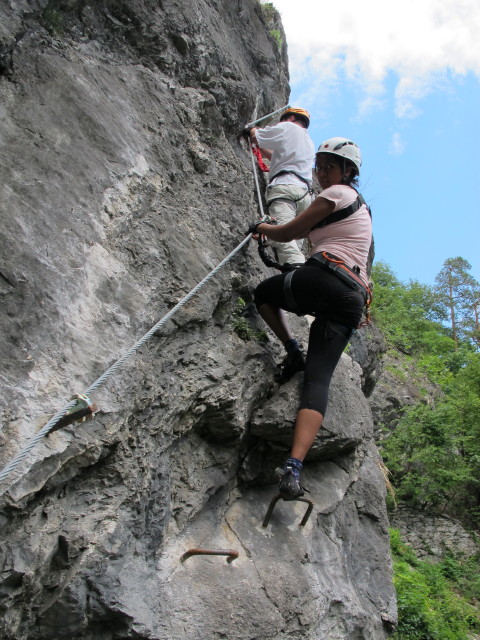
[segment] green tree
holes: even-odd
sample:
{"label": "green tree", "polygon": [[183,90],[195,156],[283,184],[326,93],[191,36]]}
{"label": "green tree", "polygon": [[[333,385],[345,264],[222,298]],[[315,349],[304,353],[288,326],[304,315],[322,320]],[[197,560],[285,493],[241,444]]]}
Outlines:
{"label": "green tree", "polygon": [[468,272],[470,265],[462,257],[446,261],[434,288],[412,280],[407,284],[400,282],[387,264],[380,262],[373,267],[374,295],[372,315],[392,349],[408,356],[408,368],[411,381],[424,374],[439,387],[435,402],[422,402],[406,411],[392,431],[385,432],[381,445],[386,464],[392,474],[392,481],[398,499],[420,508],[457,516],[470,526],[480,526],[480,354],[473,337],[478,327],[479,285]]}
{"label": "green tree", "polygon": [[477,348],[480,347],[480,284],[475,280],[470,287],[468,287],[466,294],[466,302],[465,306],[466,312],[463,324],[463,328],[468,338],[475,344]]}
{"label": "green tree", "polygon": [[457,434],[457,454],[462,456],[469,468],[469,477],[466,489],[466,501],[463,507],[468,510],[470,521],[480,524],[480,355],[478,352],[469,354],[465,365],[459,371],[452,382],[448,396],[448,402],[451,407],[455,422],[455,430]]}
{"label": "green tree", "polygon": [[387,264],[380,261],[372,268],[372,279],[374,283],[372,310],[372,315],[393,346],[403,353],[411,355],[426,352],[443,353],[450,350],[454,346],[449,343],[447,333],[442,323],[446,318],[445,309],[434,288],[412,280],[406,285],[400,282]]}
{"label": "green tree", "polygon": [[474,470],[461,451],[465,441],[465,433],[462,425],[458,423],[455,413],[455,407],[447,401],[441,401],[437,406],[419,405],[415,406],[402,417],[395,430],[382,443],[382,451],[386,464],[393,476],[392,480],[398,498],[422,509],[439,512],[454,509],[458,500],[463,506],[469,490],[469,486],[475,482]]}
{"label": "green tree", "polygon": [[461,257],[446,259],[442,269],[436,277],[437,289],[440,298],[447,309],[448,309],[452,334],[456,350],[459,346],[459,333],[461,330],[461,325],[472,301],[472,292],[478,285],[473,277],[468,272],[471,268],[470,262]]}
{"label": "green tree", "polygon": [[480,353],[466,353],[464,364],[456,372],[452,372],[444,386],[445,394],[435,405],[418,405],[410,409],[400,420],[395,430],[387,435],[382,444],[382,451],[386,465],[392,473],[392,482],[395,487],[397,498],[420,508],[441,512],[446,511],[460,518],[474,528],[480,526]]}
{"label": "green tree", "polygon": [[391,533],[391,546],[394,569],[394,583],[397,593],[398,615],[398,627],[390,640],[468,640],[480,629],[480,617],[476,605],[480,591],[480,583],[478,579],[478,556],[467,561],[449,555],[439,562],[434,564],[418,559],[412,549],[402,542],[399,532],[393,529]]}

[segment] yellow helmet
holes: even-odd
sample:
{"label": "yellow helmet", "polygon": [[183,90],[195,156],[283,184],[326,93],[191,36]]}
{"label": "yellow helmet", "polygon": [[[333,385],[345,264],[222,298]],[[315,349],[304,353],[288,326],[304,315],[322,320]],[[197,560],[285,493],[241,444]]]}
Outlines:
{"label": "yellow helmet", "polygon": [[284,120],[292,115],[298,116],[304,123],[307,129],[310,123],[310,115],[307,110],[300,108],[290,107],[285,110],[281,116],[280,121]]}

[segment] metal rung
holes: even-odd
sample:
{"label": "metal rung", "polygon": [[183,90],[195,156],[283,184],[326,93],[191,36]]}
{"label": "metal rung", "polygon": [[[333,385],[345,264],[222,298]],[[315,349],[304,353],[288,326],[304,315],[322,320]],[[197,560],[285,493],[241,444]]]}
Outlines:
{"label": "metal rung", "polygon": [[227,562],[232,563],[239,555],[238,551],[232,550],[210,550],[195,548],[189,550],[182,555],[180,559],[182,563],[183,562],[192,556],[197,555],[208,555],[223,556],[227,556]]}
{"label": "metal rung", "polygon": [[[313,509],[314,504],[312,500],[305,498],[300,497],[293,500],[288,500],[288,502],[298,501],[307,503],[309,505],[299,526],[303,527],[307,522],[310,516]],[[279,494],[271,500],[271,501],[263,522],[262,527],[265,528],[268,526],[271,516],[275,507],[277,503],[280,498],[284,499],[284,501],[287,501]]]}

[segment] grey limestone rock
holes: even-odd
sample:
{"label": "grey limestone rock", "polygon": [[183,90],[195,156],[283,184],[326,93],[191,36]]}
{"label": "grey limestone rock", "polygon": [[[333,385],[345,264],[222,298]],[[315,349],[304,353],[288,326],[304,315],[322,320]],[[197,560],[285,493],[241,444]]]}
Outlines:
{"label": "grey limestone rock", "polygon": [[[267,528],[261,525],[276,486],[271,482],[274,466],[289,447],[300,379],[280,388],[274,381],[281,350],[251,307],[255,285],[271,273],[259,260],[253,247],[245,247],[91,396],[100,408],[94,419],[59,430],[43,438],[0,486],[0,636],[6,640],[168,640],[385,639],[396,617],[382,476],[373,437],[372,418],[361,390],[359,367],[345,355],[335,375],[326,422],[307,464],[304,477],[315,507],[305,527],[298,527],[306,504],[278,502]],[[0,201],[2,225],[0,235],[0,467],[4,467],[75,393],[82,393],[242,241],[247,223],[258,217],[251,162],[240,136],[243,124],[288,102],[287,50],[270,35],[272,23],[256,0],[120,0],[39,2],[4,2],[0,8]],[[195,547],[235,549],[239,556],[232,564],[217,556],[194,556],[182,562],[184,552]],[[305,340],[306,321],[292,317],[294,331]],[[246,330],[239,336],[234,321],[240,316]]]}
{"label": "grey limestone rock", "polygon": [[383,371],[382,361],[382,357],[387,349],[385,341],[381,333],[373,322],[367,326],[354,332],[351,339],[348,352],[352,359],[360,365],[362,372],[362,388],[367,397],[371,395]]}
{"label": "grey limestone rock", "polygon": [[409,508],[404,505],[399,505],[390,515],[391,526],[399,530],[404,541],[414,549],[417,557],[435,561],[442,558],[446,554],[450,553],[467,557],[476,555],[479,551],[478,541],[473,533],[468,532],[458,521],[444,514],[438,515],[430,514]]}

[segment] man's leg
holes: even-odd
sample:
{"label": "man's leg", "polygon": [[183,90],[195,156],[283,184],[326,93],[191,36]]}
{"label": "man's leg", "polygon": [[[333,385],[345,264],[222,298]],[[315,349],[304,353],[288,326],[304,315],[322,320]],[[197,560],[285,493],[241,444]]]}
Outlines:
{"label": "man's leg", "polygon": [[[305,193],[305,188],[299,187],[292,185],[276,185],[267,189],[267,202],[269,210],[269,214],[277,220],[278,224],[284,224],[291,221],[297,214],[297,208],[300,201],[295,201]],[[299,247],[299,243],[295,240],[285,243],[276,242],[270,240],[269,243],[275,250],[279,264],[303,264],[305,261],[305,257]]]}

